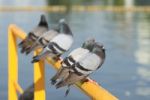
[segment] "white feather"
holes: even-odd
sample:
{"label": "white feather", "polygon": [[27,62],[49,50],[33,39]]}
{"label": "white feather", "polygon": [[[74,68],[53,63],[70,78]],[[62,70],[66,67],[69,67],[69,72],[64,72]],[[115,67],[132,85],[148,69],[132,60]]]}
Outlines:
{"label": "white feather", "polygon": [[71,46],[73,42],[73,37],[71,35],[61,34],[62,33],[59,34],[51,40],[51,42],[55,42],[57,44],[62,48],[66,50],[68,50]]}
{"label": "white feather", "polygon": [[79,62],[81,66],[85,68],[86,69],[93,70],[93,71],[97,69],[102,61],[96,54],[92,53],[88,53],[85,57],[86,58],[84,58]]}
{"label": "white feather", "polygon": [[44,37],[45,39],[50,41],[51,40],[57,35],[59,34],[59,33],[53,30],[51,30],[49,31],[44,33],[41,37],[41,38]]}
{"label": "white feather", "polygon": [[77,62],[81,59],[88,53],[89,53],[89,50],[87,49],[82,48],[78,48],[76,49],[69,54],[69,56],[70,56]]}

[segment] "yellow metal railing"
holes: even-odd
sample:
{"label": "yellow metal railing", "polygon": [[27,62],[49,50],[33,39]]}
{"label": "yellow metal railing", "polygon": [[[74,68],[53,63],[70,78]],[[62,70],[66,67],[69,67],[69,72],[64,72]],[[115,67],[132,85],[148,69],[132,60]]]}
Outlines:
{"label": "yellow metal railing", "polygon": [[[18,99],[17,92],[17,91],[21,93],[23,93],[23,91],[19,84],[18,83],[18,61],[17,46],[17,42],[16,44],[17,38],[22,39],[24,39],[26,36],[25,32],[24,32],[20,29],[14,25],[10,25],[8,31],[8,100],[16,100]],[[40,61],[40,62],[34,64],[34,84],[35,82],[34,90],[35,88],[34,93],[34,100],[45,100],[45,81],[44,77],[45,79],[44,68],[44,62]],[[35,54],[37,53],[39,52],[35,52]]]}
{"label": "yellow metal railing", "polygon": [[[18,99],[17,92],[22,93],[23,93],[23,90],[18,83],[18,62],[17,45],[17,38],[21,39],[25,39],[26,35],[22,30],[15,25],[10,25],[8,31],[8,100],[16,100]],[[95,100],[118,100],[118,99],[106,90],[97,84],[96,83],[96,82],[89,81],[87,82],[82,83],[78,82],[76,85],[77,87],[92,99]],[[40,62],[34,64],[34,100],[46,100],[45,89],[45,79],[44,66],[44,62],[40,61]],[[47,57],[47,62],[53,66],[54,68],[58,70],[61,66],[61,61],[57,61],[57,62],[52,61],[52,59],[48,58]],[[33,54],[37,54],[39,52],[37,51]]]}

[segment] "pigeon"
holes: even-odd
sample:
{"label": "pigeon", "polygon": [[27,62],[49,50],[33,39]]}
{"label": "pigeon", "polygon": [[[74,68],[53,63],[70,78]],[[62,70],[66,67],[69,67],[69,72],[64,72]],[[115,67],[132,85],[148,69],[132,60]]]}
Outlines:
{"label": "pigeon", "polygon": [[36,40],[44,33],[47,31],[48,31],[48,23],[45,17],[45,15],[41,15],[40,21],[38,25],[39,26],[37,26],[31,31],[29,33],[25,39],[19,43],[19,47],[21,48],[21,53],[25,53],[27,49],[31,47]]}
{"label": "pigeon", "polygon": [[[92,73],[101,67],[104,62],[105,58],[105,50],[103,45],[97,42],[95,42],[94,47],[93,45],[92,51],[90,51],[84,55],[79,59],[77,60],[79,61],[75,61],[74,57],[73,56],[71,60],[70,58],[70,62],[72,63],[70,66],[62,68],[59,72],[62,72],[56,74],[59,79],[60,76],[58,75],[62,75],[63,77],[55,86],[57,87],[55,88],[60,88],[66,86],[68,86],[68,88],[66,92],[66,97],[68,94],[70,89],[69,87],[77,82],[86,80],[87,77]],[[54,81],[52,77],[51,82],[51,83],[55,82],[55,79]],[[64,72],[66,73],[62,73],[63,71],[64,70],[65,70]],[[68,70],[66,71],[66,69],[70,69]],[[77,53],[76,55],[78,55]],[[80,53],[79,54],[80,56]]]}
{"label": "pigeon", "polygon": [[95,43],[95,39],[94,38],[90,38],[86,40],[82,45],[82,46],[72,51],[69,55],[69,56],[64,59],[62,63],[62,67],[61,68],[53,78],[51,78],[51,84],[54,85],[57,81],[59,79],[64,78],[65,80],[65,76],[66,78],[69,74],[70,66],[71,66],[76,62],[77,62],[82,58],[88,53],[91,52],[93,47]]}
{"label": "pigeon", "polygon": [[62,26],[65,21],[64,19],[60,19],[58,26],[51,29],[40,36],[34,43],[31,47],[26,50],[26,54],[28,54],[33,51],[37,49],[46,47],[51,40],[60,33],[61,28],[61,24]]}
{"label": "pigeon", "polygon": [[47,57],[50,56],[52,59],[57,60],[58,60],[59,57],[64,53],[69,50],[73,42],[73,35],[71,30],[67,23],[63,20],[61,20],[60,23],[61,23],[59,27],[60,27],[59,34],[57,35],[51,40],[50,41],[48,44],[39,55],[33,57],[33,60],[30,62],[34,63],[40,61],[38,60],[43,60]]}

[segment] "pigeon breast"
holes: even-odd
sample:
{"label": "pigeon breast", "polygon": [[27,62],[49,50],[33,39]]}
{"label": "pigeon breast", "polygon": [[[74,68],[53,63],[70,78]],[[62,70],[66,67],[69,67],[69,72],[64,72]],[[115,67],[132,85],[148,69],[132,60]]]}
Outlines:
{"label": "pigeon breast", "polygon": [[90,52],[88,51],[90,50],[86,49],[79,47],[81,48],[78,48],[73,51],[68,55],[71,56],[73,60],[77,62],[81,59],[88,53]]}
{"label": "pigeon breast", "polygon": [[79,64],[75,66],[75,69],[79,72],[83,74],[87,74],[87,75],[91,73],[96,70],[97,70],[97,69],[100,65],[102,61],[96,54],[92,53],[88,53],[85,57],[84,55],[84,59],[83,57],[79,62]]}

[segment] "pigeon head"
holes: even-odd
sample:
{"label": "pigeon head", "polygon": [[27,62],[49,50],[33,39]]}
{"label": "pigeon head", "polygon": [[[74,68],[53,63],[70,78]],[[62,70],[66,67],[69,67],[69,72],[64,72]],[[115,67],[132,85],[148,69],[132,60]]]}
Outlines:
{"label": "pigeon head", "polygon": [[94,47],[95,43],[95,39],[94,38],[90,38],[88,39],[83,43],[82,47],[89,50],[90,51],[92,51]]}
{"label": "pigeon head", "polygon": [[105,49],[103,45],[104,44],[98,43],[100,42],[95,42],[94,47],[92,51],[94,53],[103,58],[105,58]]}
{"label": "pigeon head", "polygon": [[42,14],[40,19],[39,26],[43,26],[48,27],[48,25],[45,15]]}
{"label": "pigeon head", "polygon": [[72,32],[69,26],[66,22],[65,19],[60,19],[59,22],[59,27],[58,25],[59,29],[59,32],[66,34],[68,34],[72,35]]}

